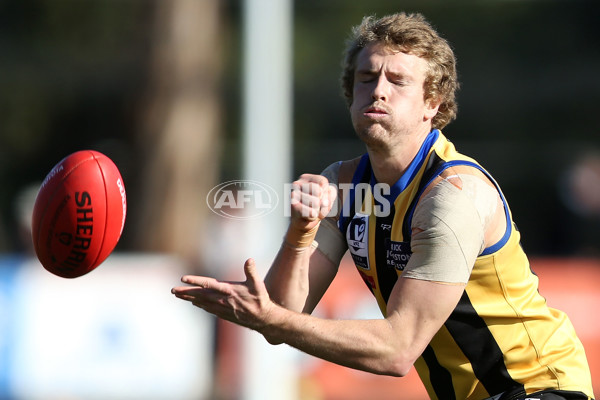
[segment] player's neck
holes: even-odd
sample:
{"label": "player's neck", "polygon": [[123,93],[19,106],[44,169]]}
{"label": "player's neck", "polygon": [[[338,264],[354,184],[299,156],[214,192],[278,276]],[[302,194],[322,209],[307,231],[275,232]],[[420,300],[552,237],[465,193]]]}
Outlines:
{"label": "player's neck", "polygon": [[379,183],[385,183],[391,186],[395,184],[406,171],[417,154],[427,135],[420,135],[401,142],[392,147],[371,147],[367,146],[367,150],[375,177]]}

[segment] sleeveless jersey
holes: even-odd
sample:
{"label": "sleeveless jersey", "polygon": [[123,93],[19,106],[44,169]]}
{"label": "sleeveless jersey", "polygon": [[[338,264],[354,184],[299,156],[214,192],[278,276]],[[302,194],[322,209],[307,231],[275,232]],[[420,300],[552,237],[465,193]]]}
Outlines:
{"label": "sleeveless jersey", "polygon": [[387,193],[378,190],[367,153],[362,157],[355,171],[338,224],[358,271],[375,297],[384,316],[391,291],[411,256],[411,219],[419,198],[427,186],[446,169],[453,166],[464,165],[479,169],[494,183],[504,204],[508,228],[499,243],[485,249],[477,258],[461,299],[447,321],[436,334],[415,365],[431,399],[483,399],[503,393],[506,399],[546,389],[557,389],[581,392],[586,396],[593,397],[590,373],[583,347],[566,315],[547,306],[545,300],[538,292],[538,278],[531,270],[526,256],[520,244],[520,234],[512,220],[508,205],[497,183],[476,161],[457,152],[452,144],[437,130],[432,130],[406,172]]}

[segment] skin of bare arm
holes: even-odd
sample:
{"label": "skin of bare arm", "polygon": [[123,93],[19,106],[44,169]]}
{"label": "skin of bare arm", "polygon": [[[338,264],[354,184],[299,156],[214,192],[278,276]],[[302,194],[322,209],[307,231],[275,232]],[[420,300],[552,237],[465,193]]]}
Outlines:
{"label": "skin of bare arm", "polygon": [[303,237],[312,236],[307,232],[316,231],[321,220],[329,213],[337,195],[337,191],[331,186],[325,177],[318,175],[304,174],[292,184],[290,225],[284,241],[265,279],[265,283],[272,300],[286,308],[300,312],[311,312],[314,308],[335,276],[337,269],[328,259],[308,243],[299,245]]}
{"label": "skin of bare arm", "polygon": [[[337,267],[325,261],[321,252],[310,249],[311,236],[330,209],[335,197],[325,177],[306,174],[293,184],[292,199],[292,216],[286,240],[264,282],[256,273],[256,267],[251,259],[245,262],[246,282],[221,282],[208,277],[187,276],[182,279],[187,285],[171,289],[175,295],[221,318],[258,331],[271,343],[285,343],[311,355],[342,365],[378,374],[404,376],[454,309],[464,290],[464,286],[443,284],[415,279],[401,278],[396,282],[389,299],[385,318],[365,320],[331,320],[318,318],[302,312],[311,312],[334,277]],[[368,148],[377,182],[393,184],[401,175],[431,128],[431,120],[437,111],[437,102],[424,99],[423,85],[426,68],[425,61],[415,56],[393,51],[380,46],[369,46],[360,52],[357,62],[357,77],[351,114],[355,129]]]}
{"label": "skin of bare arm", "polygon": [[285,308],[299,312],[311,313],[314,309],[335,277],[338,268],[318,250],[312,247],[299,249],[283,244],[278,253],[265,279],[265,284],[272,300]]}
{"label": "skin of bare arm", "polygon": [[195,276],[184,276],[181,281],[193,286],[174,287],[172,291],[176,296],[221,318],[258,331],[271,343],[285,343],[311,355],[345,366],[374,373],[395,376],[405,376],[431,339],[453,310],[464,290],[463,286],[442,284],[412,279],[399,279],[392,292],[388,305],[388,314],[386,318],[365,320],[334,320],[324,319],[286,309],[271,300],[264,283],[259,277],[253,260],[249,259],[245,264],[246,282],[221,282],[211,278]]}
{"label": "skin of bare arm", "polygon": [[[264,282],[258,275],[253,260],[249,259],[244,266],[246,282],[221,282],[209,277],[185,276],[181,281],[192,286],[174,287],[173,294],[221,318],[258,331],[272,344],[285,343],[311,355],[345,366],[378,374],[404,376],[451,313],[463,293],[464,285],[447,285],[420,280],[399,278],[393,290],[388,303],[386,318],[363,320],[328,320],[309,315],[327,289],[338,269],[318,250],[310,246],[299,248],[284,242]],[[319,176],[304,176],[298,181],[311,183],[303,189],[315,195],[299,195],[300,201],[293,203],[297,212],[291,219],[307,232],[318,224],[329,207],[322,205],[323,196],[319,188],[326,185]],[[310,186],[320,181],[317,188]],[[330,199],[326,199],[325,204],[331,203]]]}
{"label": "skin of bare arm", "polygon": [[451,313],[463,293],[464,287],[411,279],[399,279],[391,295],[387,317],[383,319],[357,320],[333,320],[316,318],[305,314],[288,314],[287,310],[277,309],[270,316],[275,323],[266,326],[262,332],[269,341],[283,342],[315,356],[345,366],[373,373],[395,376],[405,376],[432,338]]}

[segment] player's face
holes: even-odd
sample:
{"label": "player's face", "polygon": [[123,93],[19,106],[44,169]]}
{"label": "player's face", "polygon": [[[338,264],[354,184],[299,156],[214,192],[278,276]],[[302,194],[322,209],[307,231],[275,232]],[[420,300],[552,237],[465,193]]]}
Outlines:
{"label": "player's face", "polygon": [[364,48],[357,56],[354,80],[353,101],[350,110],[353,125],[359,137],[368,145],[392,145],[407,135],[420,136],[427,134],[431,128],[431,120],[437,111],[437,106],[433,107],[430,103],[424,100],[424,91],[423,87],[427,69],[427,64],[425,60],[417,56],[404,53],[388,48],[381,44],[375,43]]}

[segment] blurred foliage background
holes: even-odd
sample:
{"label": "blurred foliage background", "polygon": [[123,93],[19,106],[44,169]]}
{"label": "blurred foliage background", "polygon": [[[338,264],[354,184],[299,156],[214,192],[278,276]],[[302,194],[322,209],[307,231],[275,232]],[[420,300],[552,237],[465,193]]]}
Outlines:
{"label": "blurred foliage background", "polygon": [[[151,203],[166,209],[189,189],[195,199],[191,204],[173,209],[184,216],[192,207],[204,208],[206,188],[228,179],[240,179],[242,31],[243,2],[238,0],[195,0],[198,23],[192,21],[190,46],[201,39],[214,38],[212,46],[200,52],[212,67],[198,67],[191,84],[203,88],[194,94],[212,102],[212,107],[199,109],[197,115],[216,119],[218,123],[164,145],[168,129],[157,129],[162,125],[158,85],[171,71],[156,67],[171,55],[155,51],[167,28],[176,33],[186,22],[175,19],[174,7],[187,0],[3,0],[0,4],[0,252],[28,251],[26,200],[25,191],[41,182],[54,164],[73,151],[92,147],[110,156],[120,168],[128,190],[129,216],[119,249],[170,251],[145,237],[153,231],[163,234],[166,242],[173,233],[162,226],[153,226]],[[524,236],[523,245],[531,255],[598,256],[600,229],[599,187],[595,185],[595,161],[582,187],[588,203],[576,195],[571,172],[584,160],[596,160],[600,151],[600,75],[600,2],[593,0],[421,0],[391,1],[379,0],[299,0],[294,3],[293,51],[294,85],[294,174],[320,171],[333,161],[355,157],[365,151],[354,135],[338,83],[343,42],[351,27],[368,14],[383,15],[401,10],[422,12],[455,49],[461,84],[458,119],[443,131],[461,151],[476,158],[496,177],[509,201],[515,219]],[[174,158],[161,170],[168,184],[176,184],[180,169],[169,167],[184,149],[197,149],[198,164],[189,165],[191,175],[180,183],[184,190],[173,199],[163,184],[152,188],[156,149]],[[188,80],[180,80],[171,93],[189,93]],[[202,212],[189,221],[190,225],[202,226]],[[193,229],[189,246],[201,245]],[[201,21],[207,14],[218,23],[214,26]],[[165,29],[165,15],[172,25]],[[197,141],[205,134],[211,141]]]}

